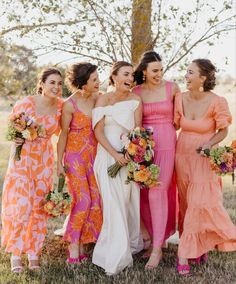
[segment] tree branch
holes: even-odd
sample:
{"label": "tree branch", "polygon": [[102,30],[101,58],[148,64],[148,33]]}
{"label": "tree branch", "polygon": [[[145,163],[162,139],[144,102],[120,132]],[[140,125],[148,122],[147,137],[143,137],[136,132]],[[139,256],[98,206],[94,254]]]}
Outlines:
{"label": "tree branch", "polygon": [[117,61],[117,57],[116,54],[115,49],[111,41],[110,42],[110,38],[107,32],[106,33],[106,28],[103,23],[101,19],[98,15],[92,4],[90,0],[87,1],[94,13],[102,28],[103,33],[104,33],[108,43],[109,46],[110,44],[111,50],[112,48],[114,59],[116,59],[112,61]]}
{"label": "tree branch", "polygon": [[85,20],[72,20],[74,21],[60,22],[54,22],[41,24],[25,25],[19,25],[6,29],[5,29],[0,32],[0,36],[2,36],[10,32],[15,31],[21,30],[24,29],[32,30],[43,27],[56,26],[64,26],[76,24],[87,21]]}
{"label": "tree branch", "polygon": [[153,40],[151,45],[153,46],[151,47],[154,47],[156,43],[160,36],[160,29],[161,17],[162,1],[163,0],[160,0],[158,6],[158,11],[157,26],[157,33]]}
{"label": "tree branch", "polygon": [[229,31],[234,30],[233,26],[232,28],[226,28],[213,33],[207,36],[205,34],[200,38],[193,43],[189,48],[186,48],[186,51],[176,60],[168,63],[166,68],[165,71],[165,72],[182,60],[196,45],[214,36],[217,36],[217,34]]}

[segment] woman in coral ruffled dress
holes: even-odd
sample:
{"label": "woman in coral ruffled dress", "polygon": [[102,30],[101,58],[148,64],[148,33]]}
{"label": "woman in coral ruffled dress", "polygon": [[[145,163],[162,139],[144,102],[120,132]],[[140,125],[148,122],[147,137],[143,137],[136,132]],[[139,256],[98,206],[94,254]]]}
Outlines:
{"label": "woman in coral ruffled dress", "polygon": [[[215,85],[215,76],[216,68],[208,59],[198,59],[193,61],[187,69],[186,78],[188,91],[184,93],[180,93],[176,96],[175,105],[175,116],[174,118],[177,128],[182,128],[177,142],[176,159],[176,169],[177,183],[179,194],[179,221],[180,241],[178,251],[178,255],[179,259],[177,268],[179,273],[184,275],[189,274],[190,270],[188,259],[194,259],[198,262],[202,262],[206,261],[207,252],[216,248],[221,251],[236,251],[236,228],[230,219],[222,203],[222,185],[220,177],[211,170],[208,158],[204,156],[203,150],[207,148],[210,149],[226,137],[231,118],[227,102],[224,98],[217,95],[211,91]],[[196,151],[199,147],[203,148],[199,155]]]}

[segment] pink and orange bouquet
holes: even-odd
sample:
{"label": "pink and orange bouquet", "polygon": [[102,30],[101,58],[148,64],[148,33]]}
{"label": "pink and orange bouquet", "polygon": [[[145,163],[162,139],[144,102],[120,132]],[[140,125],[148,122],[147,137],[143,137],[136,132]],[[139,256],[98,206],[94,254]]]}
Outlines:
{"label": "pink and orange bouquet", "polygon": [[43,208],[44,208],[45,213],[50,217],[57,217],[62,215],[66,215],[70,213],[71,205],[71,197],[68,192],[63,191],[64,186],[65,182],[65,178],[64,175],[60,175],[58,182],[58,187],[56,188],[52,191],[50,191],[46,197],[46,200]]}
{"label": "pink and orange bouquet", "polygon": [[[126,183],[133,181],[137,182],[141,187],[146,188],[150,188],[158,185],[158,179],[160,171],[159,167],[153,163],[154,153],[153,149],[155,145],[153,138],[153,132],[152,128],[136,127],[128,133],[121,136],[121,140],[123,145],[122,153],[128,153],[131,160],[127,165],[127,169],[128,171]],[[115,177],[121,167],[117,161],[116,163],[108,168],[108,175],[111,177]]]}
{"label": "pink and orange bouquet", "polygon": [[231,174],[234,182],[234,171],[236,167],[236,140],[234,140],[231,144],[230,146],[223,146],[210,149],[212,150],[206,149],[204,151],[205,155],[209,157],[211,169],[218,175],[222,175]]}
{"label": "pink and orange bouquet", "polygon": [[[28,116],[25,112],[23,112],[16,114],[12,114],[9,119],[8,129],[7,134],[7,138],[9,141],[13,141],[17,138],[20,138],[25,140],[32,141],[39,137],[44,137],[45,135],[45,131],[43,127],[37,123],[35,119],[32,117]],[[23,144],[16,146],[16,150],[14,158],[18,162],[21,158],[21,152],[23,145]]]}

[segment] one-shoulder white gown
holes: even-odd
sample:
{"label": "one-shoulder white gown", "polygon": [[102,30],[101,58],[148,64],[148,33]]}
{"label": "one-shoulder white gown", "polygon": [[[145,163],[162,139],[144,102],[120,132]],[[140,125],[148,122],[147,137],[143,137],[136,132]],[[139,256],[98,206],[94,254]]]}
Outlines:
{"label": "one-shoulder white gown", "polygon": [[[139,188],[135,183],[125,184],[127,176],[127,170],[124,165],[115,178],[108,177],[107,168],[115,162],[114,158],[98,143],[97,154],[95,159],[94,168],[95,176],[101,193],[103,206],[103,223],[100,235],[94,249],[92,261],[95,264],[103,268],[107,274],[116,274],[125,268],[133,264],[132,254],[139,252],[143,247],[140,229],[140,193]],[[93,110],[93,128],[105,116],[105,122],[104,133],[111,144],[117,151],[121,150],[122,146],[120,138],[121,134],[126,133],[135,126],[134,119],[134,112],[140,101],[134,100],[125,101],[117,102],[116,104],[103,107],[98,107]]]}

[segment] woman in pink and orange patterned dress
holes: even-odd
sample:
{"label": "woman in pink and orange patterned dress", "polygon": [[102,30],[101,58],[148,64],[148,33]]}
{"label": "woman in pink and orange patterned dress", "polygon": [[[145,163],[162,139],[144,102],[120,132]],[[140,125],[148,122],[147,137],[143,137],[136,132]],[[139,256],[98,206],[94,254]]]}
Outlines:
{"label": "woman in pink and orange patterned dress", "polygon": [[[175,83],[163,80],[163,69],[161,57],[154,51],[146,51],[143,55],[135,71],[135,80],[138,85],[132,91],[141,97],[143,105],[143,127],[153,127],[155,144],[154,153],[154,160],[156,164],[160,166],[160,185],[149,190],[141,190],[141,195],[140,199],[141,205],[141,218],[151,238],[152,244],[149,251],[144,255],[150,257],[145,267],[147,269],[155,268],[159,263],[162,257],[162,247],[166,239],[175,232],[176,192],[176,185],[173,177],[176,139],[176,132],[173,123],[173,103],[174,97],[179,89]],[[149,237],[144,235],[144,245],[148,243]]]}
{"label": "woman in pink and orange patterned dress", "polygon": [[[69,248],[69,256],[67,260],[68,263],[79,263],[87,258],[84,252],[83,244],[96,242],[99,235],[102,223],[102,214],[99,191],[94,177],[93,168],[97,144],[92,128],[91,114],[96,101],[96,97],[99,90],[99,80],[97,70],[97,66],[87,62],[74,64],[67,70],[66,77],[66,83],[72,94],[63,105],[61,124],[62,129],[58,144],[58,175],[66,174],[68,187],[72,198],[72,207],[67,226],[64,235],[64,239],[70,243]],[[66,168],[65,174],[63,166]]]}
{"label": "woman in pink and orange patterned dress", "polygon": [[[11,253],[11,268],[13,272],[18,273],[22,272],[23,268],[21,258],[23,253],[28,253],[29,269],[39,269],[39,263],[38,256],[42,247],[46,232],[46,224],[47,218],[42,209],[45,196],[52,188],[53,182],[53,149],[51,141],[51,135],[58,133],[62,104],[61,96],[62,92],[62,77],[60,72],[54,68],[48,68],[41,73],[38,84],[38,94],[34,96],[29,96],[16,102],[12,112],[15,114],[25,112],[27,115],[35,117],[37,123],[41,124],[46,131],[46,137],[42,138],[38,137],[35,141],[25,141],[22,148],[20,161],[16,161],[12,158],[10,158],[8,167],[3,187],[2,206],[2,221],[1,244],[7,252]],[[12,152],[15,151],[15,146],[23,143],[22,139],[18,138],[12,148]]]}

